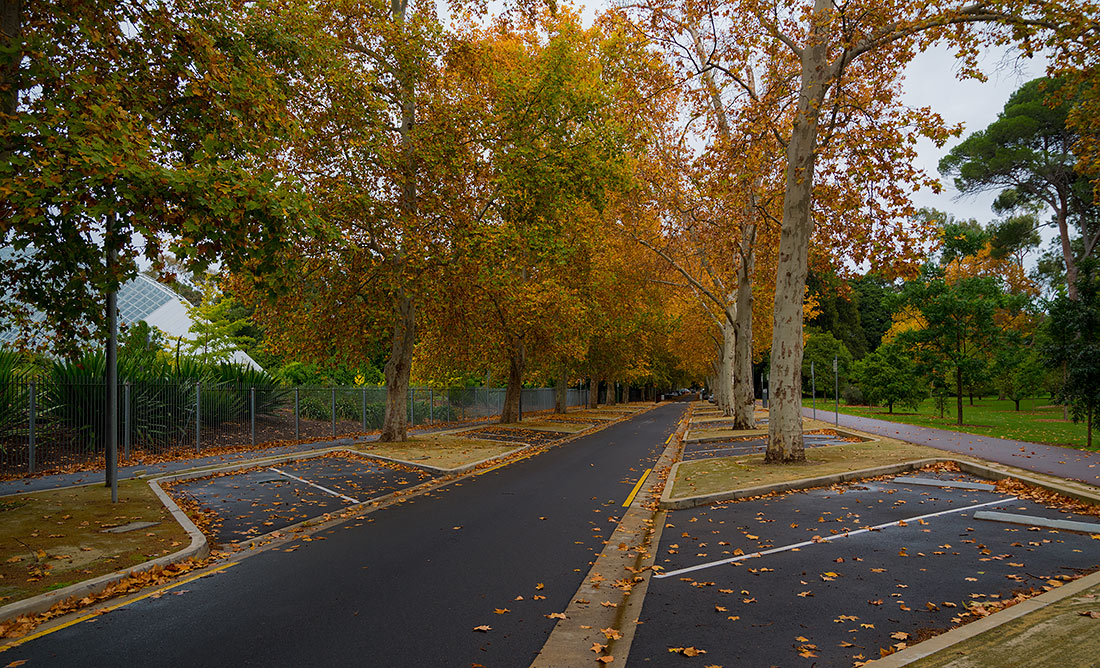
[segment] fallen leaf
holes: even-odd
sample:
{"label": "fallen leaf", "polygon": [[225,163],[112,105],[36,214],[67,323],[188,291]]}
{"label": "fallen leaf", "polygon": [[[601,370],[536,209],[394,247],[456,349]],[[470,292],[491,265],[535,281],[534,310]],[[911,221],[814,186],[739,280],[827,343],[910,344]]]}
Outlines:
{"label": "fallen leaf", "polygon": [[494,608],[494,613],[499,615],[508,613],[510,610],[506,608],[496,608],[495,610]]}
{"label": "fallen leaf", "polygon": [[554,619],[566,619],[565,613],[557,612],[553,612],[555,613],[550,613],[546,615],[547,618]]}
{"label": "fallen leaf", "polygon": [[488,625],[481,625],[473,628],[474,631],[483,632],[488,632],[492,627]]}
{"label": "fallen leaf", "polygon": [[607,645],[594,642],[590,650],[598,654],[602,652],[607,646]]}
{"label": "fallen leaf", "polygon": [[602,663],[606,665],[610,663],[614,660],[613,656],[607,655],[609,656],[604,656],[597,659],[597,661]]}

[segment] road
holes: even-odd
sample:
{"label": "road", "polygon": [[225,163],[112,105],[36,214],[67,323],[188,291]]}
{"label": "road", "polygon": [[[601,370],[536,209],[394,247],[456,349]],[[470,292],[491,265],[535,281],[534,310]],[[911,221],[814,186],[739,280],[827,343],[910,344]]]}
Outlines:
{"label": "road", "polygon": [[458,666],[528,666],[557,622],[545,615],[564,610],[620,517],[623,501],[644,469],[652,465],[688,406],[670,403],[596,433],[509,466],[457,482],[436,492],[381,510],[299,542],[255,554],[227,570],[49,634],[3,653],[3,663],[25,660],[27,668],[156,664],[160,666]]}

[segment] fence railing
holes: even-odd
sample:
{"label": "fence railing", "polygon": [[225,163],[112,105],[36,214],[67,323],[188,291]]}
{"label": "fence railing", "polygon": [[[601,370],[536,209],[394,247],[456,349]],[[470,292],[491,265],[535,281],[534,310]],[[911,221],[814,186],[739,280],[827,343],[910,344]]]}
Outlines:
{"label": "fence railing", "polygon": [[[276,441],[314,440],[380,429],[384,418],[386,391],[385,387],[346,386],[320,387],[254,387],[194,382],[122,382],[118,394],[119,452],[123,461],[147,460],[218,448],[247,446]],[[103,382],[67,383],[40,381],[0,383],[0,474],[8,476],[103,461],[107,429],[105,386]],[[505,388],[472,388],[449,390],[411,388],[407,406],[409,426],[421,426],[484,419],[502,414]],[[526,388],[521,396],[524,413],[555,408],[554,388]],[[588,390],[568,389],[567,406],[586,406]]]}

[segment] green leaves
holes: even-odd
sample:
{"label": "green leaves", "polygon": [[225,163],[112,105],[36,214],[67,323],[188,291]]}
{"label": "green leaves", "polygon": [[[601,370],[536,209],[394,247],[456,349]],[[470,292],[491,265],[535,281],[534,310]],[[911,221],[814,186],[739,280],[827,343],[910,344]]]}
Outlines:
{"label": "green leaves", "polygon": [[[279,173],[279,152],[283,140],[295,131],[285,106],[289,81],[265,59],[281,29],[266,3],[241,8],[227,0],[193,3],[137,1],[69,1],[25,6],[20,47],[23,64],[12,81],[21,93],[15,116],[0,119],[0,243],[24,251],[0,256],[0,289],[16,297],[0,307],[0,324],[26,325],[31,306],[45,314],[47,326],[58,331],[55,351],[68,354],[102,325],[101,294],[137,272],[139,255],[156,266],[163,250],[170,250],[191,269],[220,261],[225,267],[271,267],[271,250],[282,245],[292,230],[311,218],[294,183]],[[103,260],[107,244],[119,253],[119,263],[108,270]],[[116,234],[103,238],[106,216],[117,216]],[[46,345],[33,330],[24,326],[25,342]],[[284,47],[278,58],[291,57]]]}

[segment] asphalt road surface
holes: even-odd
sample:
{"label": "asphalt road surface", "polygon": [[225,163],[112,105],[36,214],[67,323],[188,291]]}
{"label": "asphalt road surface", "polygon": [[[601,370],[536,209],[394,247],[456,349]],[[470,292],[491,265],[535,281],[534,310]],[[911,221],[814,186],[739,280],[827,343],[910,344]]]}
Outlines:
{"label": "asphalt road surface", "polygon": [[[656,561],[666,569],[666,577],[651,579],[628,661],[630,668],[671,665],[669,648],[693,648],[705,651],[700,664],[760,668],[772,666],[845,667],[880,656],[880,648],[922,640],[953,625],[953,619],[969,605],[1011,598],[1016,591],[1048,587],[1100,566],[1100,554],[1089,534],[975,519],[978,510],[1093,522],[1098,518],[1084,517],[994,491],[911,485],[909,475],[669,513]],[[940,479],[987,483],[961,474],[939,474]],[[866,529],[905,519],[905,525]]]}
{"label": "asphalt road surface", "polygon": [[49,634],[3,653],[3,664],[24,659],[26,668],[81,666],[303,666],[467,667],[529,666],[557,622],[545,615],[564,610],[622,514],[622,503],[641,473],[655,461],[688,406],[669,404],[540,455],[463,481],[294,543],[261,552],[224,571]]}

